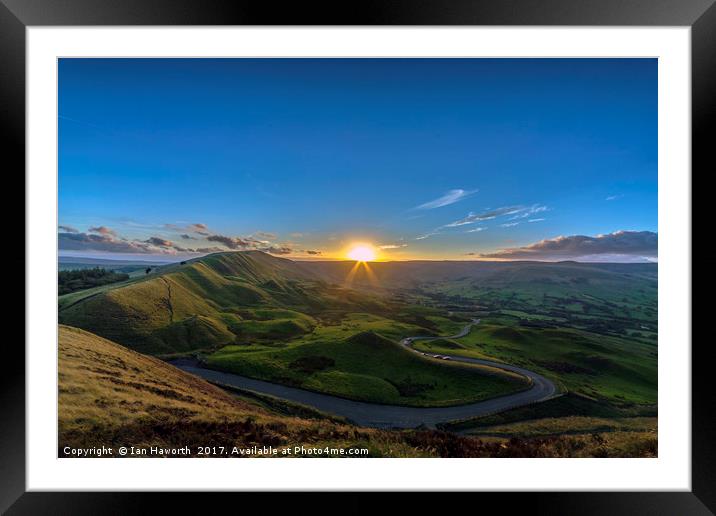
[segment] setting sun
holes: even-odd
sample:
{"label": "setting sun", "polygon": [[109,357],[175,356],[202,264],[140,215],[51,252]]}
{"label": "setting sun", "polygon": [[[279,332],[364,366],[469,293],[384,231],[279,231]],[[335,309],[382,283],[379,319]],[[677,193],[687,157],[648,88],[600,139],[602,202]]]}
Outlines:
{"label": "setting sun", "polygon": [[348,249],[347,256],[349,259],[361,262],[365,262],[372,261],[376,259],[376,252],[372,245],[366,244],[357,244]]}

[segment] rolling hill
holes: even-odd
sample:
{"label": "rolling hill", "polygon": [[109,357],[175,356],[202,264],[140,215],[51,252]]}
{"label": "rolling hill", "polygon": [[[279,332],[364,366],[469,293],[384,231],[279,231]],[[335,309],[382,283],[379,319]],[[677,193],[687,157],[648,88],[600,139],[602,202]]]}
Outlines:
{"label": "rolling hill", "polygon": [[[408,350],[375,331],[343,332],[341,326],[329,326],[285,346],[227,346],[207,357],[206,362],[211,367],[247,376],[331,394],[345,398],[389,404],[419,406],[446,406],[478,401],[528,388],[529,384],[524,377],[500,370],[454,363],[445,363],[425,358]],[[362,328],[375,327],[379,332],[382,325],[390,325],[390,321],[374,316],[356,314],[347,321],[359,321]]]}
{"label": "rolling hill", "polygon": [[457,405],[521,389],[520,382],[504,375],[484,374],[406,353],[397,342],[408,335],[453,335],[472,317],[481,317],[481,325],[464,339],[417,343],[423,352],[493,358],[537,370],[569,390],[613,404],[656,402],[657,330],[657,264],[607,264],[515,262],[375,262],[368,265],[373,273],[372,281],[356,272],[352,286],[345,283],[355,262],[297,262],[256,251],[219,253],[160,267],[143,277],[65,295],[59,298],[59,323],[84,329],[138,351],[166,358],[195,354],[211,368],[358,400],[414,406]]}
{"label": "rolling hill", "polygon": [[319,314],[328,310],[352,309],[379,312],[385,306],[378,298],[338,286],[329,285],[299,263],[255,251],[215,254],[178,264],[163,266],[144,277],[59,297],[59,319],[61,323],[83,328],[143,352],[168,355],[199,350],[209,350],[236,342],[238,337],[288,338],[303,335],[316,324],[310,314]]}
{"label": "rolling hill", "polygon": [[498,262],[492,261],[439,261],[418,260],[406,261],[373,262],[369,264],[370,272],[360,266],[353,275],[348,275],[355,263],[348,261],[313,261],[301,263],[304,268],[322,279],[342,285],[349,276],[354,287],[376,287],[410,289],[425,287],[436,287],[467,290],[472,289],[506,288],[521,289],[525,287],[550,292],[556,288],[582,292],[585,287],[602,291],[607,290],[621,292],[637,285],[641,287],[651,284],[657,280],[658,265],[654,263],[602,263],[511,261]]}
{"label": "rolling hill", "polygon": [[397,342],[405,336],[426,333],[422,327],[390,318],[390,304],[370,294],[327,283],[305,268],[303,264],[257,252],[218,253],[182,264],[166,266],[144,278],[101,289],[91,294],[64,304],[59,313],[61,323],[85,329],[144,353],[167,357],[198,353],[210,367],[271,381],[360,400],[407,405],[451,405],[484,399],[526,388],[524,378],[484,368],[435,362],[405,350]]}

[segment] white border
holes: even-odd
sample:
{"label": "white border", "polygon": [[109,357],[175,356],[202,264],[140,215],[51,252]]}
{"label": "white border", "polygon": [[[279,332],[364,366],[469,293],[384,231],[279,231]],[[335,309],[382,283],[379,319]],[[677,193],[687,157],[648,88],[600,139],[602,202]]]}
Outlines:
{"label": "white border", "polygon": [[[365,489],[376,490],[690,490],[690,354],[690,29],[683,27],[659,28],[259,28],[28,28],[27,39],[27,272],[27,490],[201,490],[270,489],[313,490]],[[56,288],[56,155],[56,60],[58,56],[324,56],[581,57],[659,57],[659,66],[659,398],[659,459],[416,459],[304,460],[160,459],[127,460],[107,459],[56,459]]]}

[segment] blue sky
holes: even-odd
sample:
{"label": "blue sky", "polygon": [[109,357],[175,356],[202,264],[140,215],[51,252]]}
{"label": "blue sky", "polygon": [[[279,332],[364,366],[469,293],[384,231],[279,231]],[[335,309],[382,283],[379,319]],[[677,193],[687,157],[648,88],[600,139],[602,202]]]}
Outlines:
{"label": "blue sky", "polygon": [[[353,242],[368,242],[377,248],[382,259],[451,259],[533,257],[537,259],[653,259],[656,255],[657,208],[657,60],[651,59],[60,59],[59,68],[59,243],[61,254],[115,257],[187,256],[218,250],[258,248],[295,258],[341,258]],[[587,236],[589,255],[571,236]]]}

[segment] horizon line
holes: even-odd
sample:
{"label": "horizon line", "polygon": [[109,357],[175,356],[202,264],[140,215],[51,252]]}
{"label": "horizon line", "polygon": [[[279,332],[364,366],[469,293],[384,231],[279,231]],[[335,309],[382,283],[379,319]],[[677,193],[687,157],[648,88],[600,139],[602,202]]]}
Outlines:
{"label": "horizon line", "polygon": [[[89,256],[58,254],[58,262],[62,259],[90,259],[110,261],[151,262],[166,264],[172,264],[192,260],[199,260],[213,255],[239,253],[260,253],[278,259],[284,259],[296,262],[340,262],[357,263],[357,260],[323,257],[299,257],[279,256],[263,251],[255,249],[235,250],[219,251],[199,256],[187,256],[162,259],[151,259],[162,255],[149,255],[140,258],[128,257],[124,258],[113,255],[109,256],[103,255]],[[658,259],[639,261],[612,261],[608,260],[602,261],[595,260],[583,261],[573,258],[567,258],[560,260],[543,260],[529,259],[515,260],[487,258],[483,259],[475,258],[467,258],[463,259],[455,258],[436,259],[424,258],[413,258],[409,259],[378,259],[369,261],[368,263],[442,262],[507,263],[570,263],[593,264],[658,264]]]}

